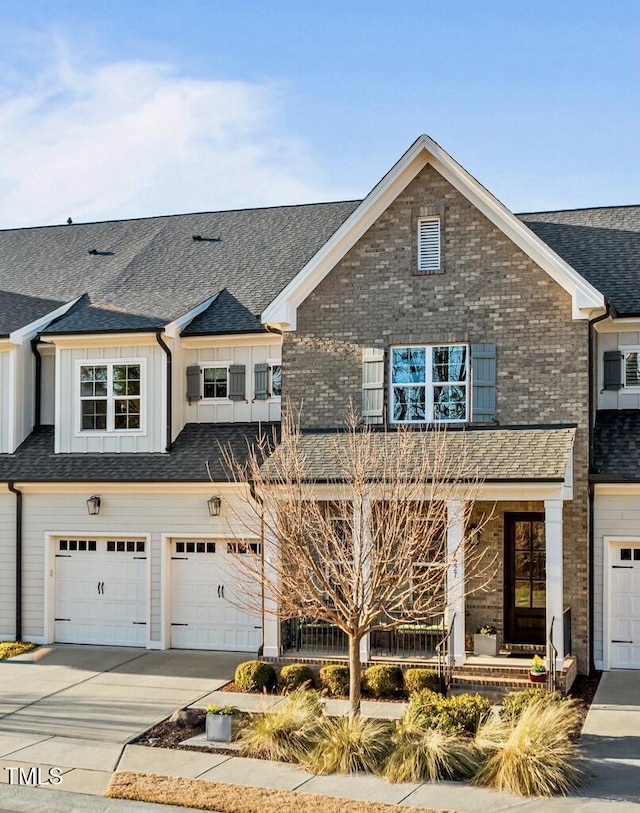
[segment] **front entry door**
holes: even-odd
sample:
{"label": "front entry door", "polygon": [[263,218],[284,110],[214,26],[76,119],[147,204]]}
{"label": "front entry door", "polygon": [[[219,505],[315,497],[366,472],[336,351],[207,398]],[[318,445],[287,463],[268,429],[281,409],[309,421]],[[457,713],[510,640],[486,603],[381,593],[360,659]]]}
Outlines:
{"label": "front entry door", "polygon": [[546,562],[544,513],[524,513],[512,514],[506,513],[505,518],[505,642],[519,644],[545,644],[546,593]]}

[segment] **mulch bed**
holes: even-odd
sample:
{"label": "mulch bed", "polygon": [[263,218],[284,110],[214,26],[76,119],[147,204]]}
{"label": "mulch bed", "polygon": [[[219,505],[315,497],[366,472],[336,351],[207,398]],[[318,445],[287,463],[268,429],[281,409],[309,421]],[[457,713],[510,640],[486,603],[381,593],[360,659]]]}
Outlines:
{"label": "mulch bed", "polygon": [[599,684],[603,672],[596,672],[591,675],[578,675],[569,692],[570,696],[580,701],[583,720],[583,725]]}
{"label": "mulch bed", "polygon": [[[279,813],[294,810],[298,813],[399,813],[396,805],[331,797],[315,794],[233,785],[194,779],[177,778],[145,773],[127,772],[118,772],[113,774],[106,793],[106,797],[176,805],[224,813]],[[406,806],[401,809],[409,813],[437,813],[431,809]]]}

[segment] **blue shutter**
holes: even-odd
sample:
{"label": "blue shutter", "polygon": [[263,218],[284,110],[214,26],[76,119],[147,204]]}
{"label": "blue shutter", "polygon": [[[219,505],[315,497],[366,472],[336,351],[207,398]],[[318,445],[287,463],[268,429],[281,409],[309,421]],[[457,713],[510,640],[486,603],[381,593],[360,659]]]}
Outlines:
{"label": "blue shutter", "polygon": [[238,401],[242,400],[246,400],[246,370],[245,365],[230,365],[229,370],[229,390],[228,395],[229,399]]}
{"label": "blue shutter", "polygon": [[623,355],[622,351],[616,350],[614,351],[604,351],[604,358],[603,383],[603,390],[620,390],[623,385],[623,364],[622,366]]}
{"label": "blue shutter", "polygon": [[254,364],[254,375],[255,379],[254,394],[254,398],[257,400],[265,400],[269,397],[268,384],[269,365],[265,363]]}
{"label": "blue shutter", "polygon": [[202,398],[201,389],[201,370],[198,365],[195,365],[187,367],[187,391],[186,393],[189,403],[195,400],[199,400]]}
{"label": "blue shutter", "polygon": [[481,423],[494,422],[496,418],[496,344],[471,344],[472,396],[472,421]]}

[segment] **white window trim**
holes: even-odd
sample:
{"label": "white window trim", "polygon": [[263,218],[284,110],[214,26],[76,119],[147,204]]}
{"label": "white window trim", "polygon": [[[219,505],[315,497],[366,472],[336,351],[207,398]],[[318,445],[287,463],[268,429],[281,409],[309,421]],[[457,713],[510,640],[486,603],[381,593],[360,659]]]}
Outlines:
{"label": "white window trim", "polygon": [[[439,271],[442,267],[441,225],[441,219],[439,215],[419,217],[417,223],[417,271],[426,273]],[[423,223],[437,223],[437,264],[421,266],[421,227]]]}
{"label": "white window trim", "polygon": [[276,402],[281,402],[281,395],[273,395],[272,390],[272,366],[280,366],[282,369],[282,363],[281,359],[269,358],[266,362],[268,366],[268,388],[269,396],[267,401]]}
{"label": "white window trim", "polygon": [[[202,371],[201,384],[201,394],[202,396],[201,403],[206,404],[230,404],[234,402],[228,397],[229,389],[229,367],[235,363],[232,361],[221,361],[219,362],[199,362]],[[205,397],[204,393],[205,377],[204,379],[206,369],[221,369],[226,367],[227,375],[227,396],[221,397]]]}
{"label": "white window trim", "polygon": [[[404,344],[392,345],[389,350],[388,401],[389,423],[397,425],[457,424],[466,424],[470,422],[470,345],[462,342],[446,342],[448,343],[424,344]],[[457,382],[449,386],[465,386],[465,409],[466,417],[462,419],[435,419],[434,414],[432,353],[434,347],[466,347],[466,377],[464,382]],[[400,385],[394,384],[392,379],[393,351],[402,348],[426,349],[426,375],[424,384],[417,382]],[[425,420],[395,420],[393,416],[394,410],[394,390],[396,386],[424,386],[426,394],[425,405]],[[444,382],[438,382],[437,386],[447,386]]]}
{"label": "white window trim", "polygon": [[[147,359],[143,357],[138,358],[76,359],[75,364],[74,387],[74,401],[76,413],[75,422],[76,429],[75,437],[108,437],[131,436],[147,436]],[[117,429],[95,430],[82,428],[82,400],[91,400],[81,398],[81,367],[88,367],[106,366],[111,369],[115,365],[138,365],[140,369],[140,429]],[[112,394],[107,394],[107,426],[113,426],[114,420],[113,401],[118,397]],[[108,381],[112,379],[112,373],[108,372]]]}
{"label": "white window trim", "polygon": [[622,355],[622,389],[627,392],[632,393],[640,393],[640,385],[634,386],[628,386],[626,383],[626,365],[627,355],[630,353],[640,353],[640,345],[623,345],[618,348]]}

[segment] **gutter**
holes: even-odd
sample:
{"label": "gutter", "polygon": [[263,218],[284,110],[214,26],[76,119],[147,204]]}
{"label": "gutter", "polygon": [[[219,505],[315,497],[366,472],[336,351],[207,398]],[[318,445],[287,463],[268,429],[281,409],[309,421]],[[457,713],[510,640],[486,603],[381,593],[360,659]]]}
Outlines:
{"label": "gutter", "polygon": [[16,526],[15,530],[16,538],[16,558],[15,581],[15,615],[16,619],[15,630],[15,636],[17,641],[22,641],[22,553],[23,509],[23,495],[21,491],[15,487],[13,480],[8,482],[8,489],[16,495]]}
{"label": "gutter", "polygon": [[162,330],[158,330],[155,335],[158,343],[166,355],[166,417],[167,421],[166,428],[166,452],[171,451],[172,441],[172,357],[171,350],[162,338]]}
{"label": "gutter", "polygon": [[34,429],[39,429],[41,425],[41,400],[42,384],[41,379],[42,359],[38,348],[39,338],[37,337],[31,339],[31,349],[35,358],[35,372],[34,411]]}
{"label": "gutter", "polygon": [[594,646],[594,589],[595,581],[594,566],[595,530],[594,507],[594,486],[591,480],[594,454],[594,416],[597,409],[597,394],[594,383],[597,379],[597,369],[594,377],[594,361],[597,366],[595,324],[608,318],[613,314],[609,299],[605,298],[605,313],[588,321],[588,419],[589,423],[588,448],[588,502],[589,520],[588,524],[589,562],[589,579],[588,586],[589,596],[588,603],[589,607],[588,618],[589,642],[589,673],[595,672]]}

